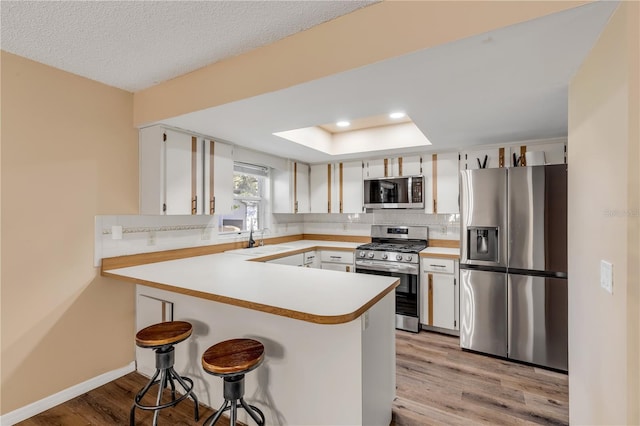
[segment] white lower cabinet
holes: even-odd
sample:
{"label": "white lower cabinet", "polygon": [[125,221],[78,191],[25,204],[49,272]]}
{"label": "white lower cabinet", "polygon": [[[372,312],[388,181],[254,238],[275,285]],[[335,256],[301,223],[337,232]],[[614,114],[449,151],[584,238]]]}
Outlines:
{"label": "white lower cabinet", "polygon": [[305,252],[303,255],[303,262],[305,267],[314,268],[319,268],[320,264],[320,262],[316,251],[308,251],[310,252]]}
{"label": "white lower cabinet", "polygon": [[355,272],[354,261],[354,251],[323,250],[321,250],[320,253],[321,269],[334,270],[346,272]]}
{"label": "white lower cabinet", "polygon": [[459,296],[458,275],[458,262],[450,259],[428,258],[422,258],[420,322],[425,329],[431,328],[458,335],[459,325]]}

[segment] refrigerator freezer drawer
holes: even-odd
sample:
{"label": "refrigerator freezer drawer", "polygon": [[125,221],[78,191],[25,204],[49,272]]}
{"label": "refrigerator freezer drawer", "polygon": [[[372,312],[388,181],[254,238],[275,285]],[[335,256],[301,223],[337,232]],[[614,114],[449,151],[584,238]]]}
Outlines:
{"label": "refrigerator freezer drawer", "polygon": [[510,326],[508,336],[509,358],[566,371],[568,367],[568,308],[567,279],[508,274],[508,313]]}
{"label": "refrigerator freezer drawer", "polygon": [[460,343],[462,348],[505,357],[507,356],[507,279],[505,273],[476,270],[460,269],[461,284],[460,293],[460,314],[461,318],[460,335]]}

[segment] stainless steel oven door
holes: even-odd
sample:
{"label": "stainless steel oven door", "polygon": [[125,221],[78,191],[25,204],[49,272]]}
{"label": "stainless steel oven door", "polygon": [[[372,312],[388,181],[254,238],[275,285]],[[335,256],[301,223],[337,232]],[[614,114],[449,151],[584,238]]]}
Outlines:
{"label": "stainless steel oven door", "polygon": [[419,332],[419,314],[420,310],[419,301],[419,266],[416,264],[407,264],[367,260],[358,260],[356,263],[356,273],[361,273],[399,278],[400,283],[396,290],[396,328],[408,331],[415,332]]}

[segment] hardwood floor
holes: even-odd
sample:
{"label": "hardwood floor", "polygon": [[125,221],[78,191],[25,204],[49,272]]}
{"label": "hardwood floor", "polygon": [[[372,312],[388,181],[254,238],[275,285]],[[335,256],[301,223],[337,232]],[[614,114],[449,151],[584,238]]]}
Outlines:
{"label": "hardwood floor", "polygon": [[463,351],[459,347],[459,339],[428,332],[412,333],[396,331],[397,363],[397,397],[394,403],[393,416],[395,425],[450,425],[489,424],[493,425],[534,424],[552,425],[569,423],[568,412],[568,375]]}
{"label": "hardwood floor", "polygon": [[[392,425],[486,425],[540,424],[545,425],[568,424],[568,375],[461,351],[457,338],[423,331],[417,334],[396,331],[397,363],[397,397],[394,403]],[[24,426],[128,425],[129,410],[135,394],[148,380],[137,373],[132,373],[18,424]],[[191,401],[184,401],[174,408],[161,410],[159,425],[200,425],[213,411],[208,407],[200,406],[200,422],[193,420],[193,405]],[[136,410],[136,425],[151,425],[152,413]],[[227,419],[222,419],[217,424],[229,424]]]}

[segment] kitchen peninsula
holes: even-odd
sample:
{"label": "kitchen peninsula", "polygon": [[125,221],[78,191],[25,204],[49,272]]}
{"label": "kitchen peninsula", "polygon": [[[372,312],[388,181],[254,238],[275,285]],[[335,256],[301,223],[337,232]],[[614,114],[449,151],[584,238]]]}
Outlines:
{"label": "kitchen peninsula", "polygon": [[[266,355],[264,364],[246,378],[246,399],[261,408],[270,424],[349,424],[388,425],[391,420],[391,408],[395,393],[395,287],[399,284],[395,278],[355,274],[250,261],[260,254],[252,256],[222,253],[184,258],[115,269],[103,269],[103,275],[137,283],[137,328],[166,319],[190,321],[194,326],[194,334],[185,343],[176,346],[176,370],[193,378],[200,401],[215,408],[222,402],[222,386],[218,379],[204,373],[200,367],[200,356],[207,347],[221,340],[238,337],[249,337],[259,340],[265,345]],[[137,348],[136,357],[138,370],[148,376],[154,369],[153,353]],[[300,250],[313,243],[298,241],[290,249]]]}

